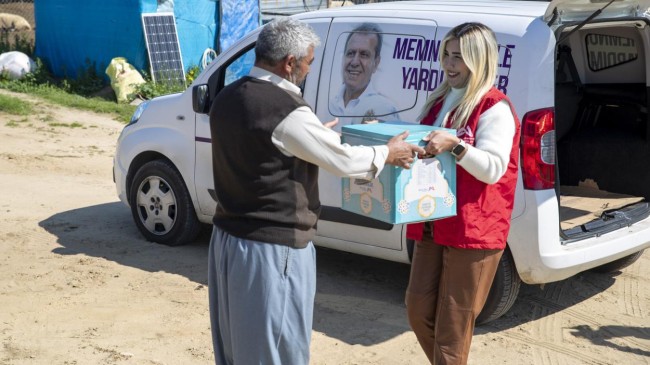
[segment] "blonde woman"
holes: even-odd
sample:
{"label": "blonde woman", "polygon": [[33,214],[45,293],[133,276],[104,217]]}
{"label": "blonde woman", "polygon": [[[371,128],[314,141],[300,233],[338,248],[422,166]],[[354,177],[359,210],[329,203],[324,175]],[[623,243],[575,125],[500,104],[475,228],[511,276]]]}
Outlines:
{"label": "blonde woman", "polygon": [[416,241],[406,301],[409,322],[430,362],[437,365],[459,365],[467,362],[475,320],[484,305],[506,243],[514,198],[519,150],[518,144],[520,123],[508,98],[494,87],[497,69],[498,47],[493,31],[481,23],[465,23],[451,29],[442,42],[441,63],[446,80],[429,97],[420,117],[421,123],[455,129],[456,135],[436,130],[427,136],[426,153],[435,155],[449,150],[457,159],[457,216],[431,222],[409,225],[406,236]]}

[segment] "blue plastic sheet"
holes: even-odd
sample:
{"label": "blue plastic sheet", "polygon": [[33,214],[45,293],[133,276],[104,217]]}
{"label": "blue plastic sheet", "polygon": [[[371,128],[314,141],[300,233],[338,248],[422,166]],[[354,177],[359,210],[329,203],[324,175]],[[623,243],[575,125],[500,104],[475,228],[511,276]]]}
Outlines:
{"label": "blue plastic sheet", "polygon": [[35,0],[34,6],[36,29],[35,56],[41,58],[55,76],[75,78],[84,70],[94,64],[97,71],[101,76],[113,57],[126,57],[128,62],[140,70],[147,68],[147,56],[141,21],[141,12],[156,12],[157,0],[118,0],[108,1],[48,0]]}
{"label": "blue plastic sheet", "polygon": [[260,7],[259,0],[250,0],[246,1],[238,0],[220,0],[220,32],[219,37],[218,52],[224,51],[246,34],[260,26]]}
{"label": "blue plastic sheet", "polygon": [[130,64],[140,71],[149,72],[149,65],[141,18],[142,13],[155,13],[160,10],[167,11],[173,6],[184,67],[186,71],[193,66],[201,66],[206,50],[213,49],[219,52],[228,48],[240,38],[261,24],[259,0],[179,0],[162,2],[161,8],[157,0],[55,0],[35,0],[36,35],[35,56],[43,60],[53,74],[59,77],[76,78],[93,64],[98,74],[103,75],[106,68],[114,57],[125,57]]}
{"label": "blue plastic sheet", "polygon": [[[41,58],[55,76],[75,78],[93,64],[98,74],[102,75],[113,57],[123,57],[138,70],[149,72],[149,65],[141,18],[142,13],[155,13],[158,9],[158,0],[84,0],[35,0],[36,37],[35,52],[36,57]],[[218,19],[217,2],[213,0],[176,0],[173,5],[177,24],[177,30],[184,66],[186,70],[193,66],[200,65],[205,49],[214,48]]]}
{"label": "blue plastic sheet", "polygon": [[212,0],[176,0],[174,3],[174,12],[176,19],[177,29],[185,71],[194,66],[201,66],[203,55],[207,49],[216,49],[217,25],[219,21],[217,8],[219,4]]}
{"label": "blue plastic sheet", "polygon": [[[219,41],[219,47],[220,51],[224,51],[242,37],[251,31],[260,26],[260,9],[258,0],[252,0],[244,2],[240,2],[236,0],[222,0],[220,9],[222,22],[221,23]],[[254,52],[251,50],[243,57],[228,67],[226,75],[227,83],[232,82],[248,74],[255,61]]]}

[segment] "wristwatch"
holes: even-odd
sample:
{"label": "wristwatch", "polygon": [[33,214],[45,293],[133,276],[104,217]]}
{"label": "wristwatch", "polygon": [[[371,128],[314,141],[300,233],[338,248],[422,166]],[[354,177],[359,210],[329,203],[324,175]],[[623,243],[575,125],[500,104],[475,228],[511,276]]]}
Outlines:
{"label": "wristwatch", "polygon": [[464,140],[460,139],[460,142],[452,148],[450,152],[453,156],[458,157],[464,152],[466,148],[466,144]]}

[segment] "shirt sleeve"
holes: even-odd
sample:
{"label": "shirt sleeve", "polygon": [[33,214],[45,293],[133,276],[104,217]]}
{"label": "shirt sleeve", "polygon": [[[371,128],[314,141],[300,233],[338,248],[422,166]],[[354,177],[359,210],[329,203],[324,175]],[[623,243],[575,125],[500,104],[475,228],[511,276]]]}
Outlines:
{"label": "shirt sleeve", "polygon": [[272,135],[273,142],[284,155],[296,157],[316,165],[337,176],[367,179],[374,179],[383,169],[388,153],[388,146],[353,146],[346,144],[342,144],[338,133],[324,126],[313,112],[307,107],[300,107],[291,113],[277,126]]}
{"label": "shirt sleeve", "polygon": [[515,124],[514,117],[507,101],[503,100],[484,112],[479,118],[476,134],[476,141],[475,146],[468,146],[466,154],[457,163],[473,176],[484,183],[491,184],[496,183],[505,173],[507,169],[515,131]]}

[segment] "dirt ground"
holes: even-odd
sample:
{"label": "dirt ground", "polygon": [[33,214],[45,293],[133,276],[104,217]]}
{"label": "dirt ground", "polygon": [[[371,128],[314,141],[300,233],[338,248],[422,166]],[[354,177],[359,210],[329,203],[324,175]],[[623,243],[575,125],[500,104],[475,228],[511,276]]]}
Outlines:
{"label": "dirt ground", "polygon": [[[60,108],[34,99],[36,113],[26,118],[0,113],[0,364],[213,364],[207,298],[207,234],[189,246],[172,248],[146,242],[136,229],[127,207],[117,200],[111,172],[115,143],[123,125],[106,116]],[[519,300],[508,314],[496,321],[476,329],[469,362],[473,365],[621,365],[650,364],[650,253],[645,253],[637,263],[617,275],[585,273],[561,282],[538,286],[523,285]],[[318,249],[318,282],[312,344],[312,364],[425,364],[425,358],[407,324],[402,297],[408,278],[408,266],[329,250]]]}

